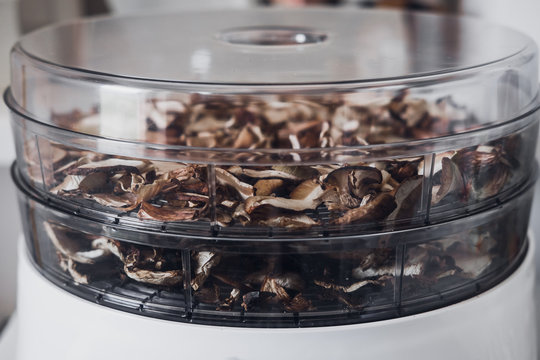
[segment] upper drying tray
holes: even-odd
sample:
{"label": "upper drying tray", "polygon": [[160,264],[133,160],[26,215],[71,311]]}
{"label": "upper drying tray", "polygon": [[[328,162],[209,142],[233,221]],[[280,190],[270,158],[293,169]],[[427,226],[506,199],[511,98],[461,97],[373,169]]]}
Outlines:
{"label": "upper drying tray", "polygon": [[[68,132],[63,138],[85,135],[147,144],[199,148],[297,149],[360,146],[431,139],[490,128],[521,116],[532,109],[538,89],[537,48],[529,38],[515,31],[476,19],[407,12],[318,8],[309,10],[257,9],[240,11],[196,12],[114,18],[80,19],[42,29],[23,37],[12,52],[12,108],[34,121],[35,132],[59,139],[60,135],[50,135],[51,128],[37,128],[43,123]],[[280,131],[284,125],[300,125],[300,132],[314,123],[321,141],[290,140],[290,131]],[[229,130],[244,127],[246,121],[257,127],[247,141],[227,141],[240,135]],[[225,135],[218,140],[219,131]]]}

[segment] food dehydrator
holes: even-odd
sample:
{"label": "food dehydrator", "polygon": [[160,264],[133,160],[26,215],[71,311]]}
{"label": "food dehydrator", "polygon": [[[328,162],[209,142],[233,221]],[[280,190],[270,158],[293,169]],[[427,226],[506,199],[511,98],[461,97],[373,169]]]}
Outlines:
{"label": "food dehydrator", "polygon": [[37,357],[70,359],[174,357],[239,359],[268,358],[357,358],[364,355],[379,359],[536,358],[531,238],[527,231],[536,172],[535,153],[538,130],[538,52],[532,40],[512,30],[471,18],[385,10],[296,9],[265,9],[176,13],[76,20],[44,28],[23,37],[12,49],[12,83],[3,96],[11,111],[17,158],[12,170],[24,226],[19,282],[17,355],[23,360]]}

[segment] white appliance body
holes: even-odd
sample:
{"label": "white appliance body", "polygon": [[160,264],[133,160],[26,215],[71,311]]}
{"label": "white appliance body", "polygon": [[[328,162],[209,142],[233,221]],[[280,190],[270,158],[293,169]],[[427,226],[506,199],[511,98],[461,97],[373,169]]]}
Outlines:
{"label": "white appliance body", "polygon": [[30,263],[24,245],[20,247],[18,314],[17,360],[47,359],[64,360],[124,359],[139,360],[174,358],[193,359],[377,359],[423,360],[488,359],[494,360],[505,359],[535,360],[537,356],[534,290],[533,240],[531,244],[526,258],[519,268],[504,282],[477,297],[440,309],[412,316],[370,323],[330,327],[283,329],[253,329],[195,325],[154,319],[118,311],[80,299],[49,282]]}

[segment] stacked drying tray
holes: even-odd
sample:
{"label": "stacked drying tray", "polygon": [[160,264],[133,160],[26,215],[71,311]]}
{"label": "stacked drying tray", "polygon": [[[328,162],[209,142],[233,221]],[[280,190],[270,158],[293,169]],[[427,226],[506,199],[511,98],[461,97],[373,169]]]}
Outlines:
{"label": "stacked drying tray", "polygon": [[510,30],[468,19],[386,11],[364,12],[314,9],[288,12],[282,10],[164,15],[80,20],[37,31],[23,38],[12,51],[12,84],[4,98],[10,108],[18,155],[12,174],[18,189],[27,246],[34,264],[47,279],[79,297],[125,311],[165,319],[215,325],[269,327],[337,325],[386,319],[435,309],[469,298],[501,282],[518,266],[527,250],[527,231],[535,172],[534,157],[538,126],[537,50],[529,39]]}

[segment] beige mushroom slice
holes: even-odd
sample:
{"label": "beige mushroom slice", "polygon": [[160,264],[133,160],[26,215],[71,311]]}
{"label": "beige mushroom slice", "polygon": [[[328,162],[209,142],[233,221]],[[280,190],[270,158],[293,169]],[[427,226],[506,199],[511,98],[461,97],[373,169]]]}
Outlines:
{"label": "beige mushroom slice", "polygon": [[89,278],[87,274],[80,273],[77,269],[77,263],[72,260],[72,259],[64,257],[65,256],[60,256],[60,260],[59,264],[61,269],[69,274],[76,283],[86,285],[89,283]]}
{"label": "beige mushroom slice", "polygon": [[404,219],[408,219],[412,218],[420,205],[419,202],[422,193],[423,177],[421,176],[415,176],[404,180],[398,187],[395,193],[395,201],[397,205],[396,209],[388,216],[387,220]]}
{"label": "beige mushroom slice", "polygon": [[191,281],[191,286],[196,292],[202,286],[210,274],[212,268],[218,265],[221,259],[221,255],[213,252],[207,251],[199,251],[193,255],[197,263],[197,267],[195,269],[195,277]]}
{"label": "beige mushroom slice", "polygon": [[367,285],[373,284],[374,285],[379,285],[380,283],[379,281],[371,280],[363,280],[352,284],[347,286],[339,285],[318,280],[314,280],[315,284],[322,287],[326,289],[332,290],[345,293],[351,293],[356,291]]}
{"label": "beige mushroom slice", "polygon": [[448,158],[442,158],[441,185],[439,189],[432,199],[432,204],[437,204],[449,194],[453,194],[460,195],[464,190],[464,185],[463,178],[460,171],[458,166],[454,162]]}
{"label": "beige mushroom slice", "polygon": [[336,109],[332,118],[332,123],[333,127],[338,129],[343,132],[354,132],[358,130],[361,125],[361,123],[365,123],[367,121],[369,114],[364,107],[354,107],[346,105],[342,105]]}
{"label": "beige mushroom slice", "polygon": [[291,194],[291,199],[287,198],[268,196],[254,196],[246,199],[244,206],[247,213],[250,214],[256,209],[261,206],[266,205],[272,206],[278,208],[294,211],[302,211],[310,209],[315,210],[322,202],[321,196],[326,192],[318,183],[312,180],[307,180],[299,185]]}
{"label": "beige mushroom slice", "polygon": [[147,117],[151,122],[149,125],[149,130],[153,128],[157,130],[163,130],[167,128],[175,118],[178,115],[186,113],[187,109],[185,105],[182,102],[173,100],[156,100],[148,104],[146,111],[147,111]]}
{"label": "beige mushroom slice", "polygon": [[92,241],[92,248],[97,249],[104,251],[104,253],[108,255],[111,254],[115,256],[122,261],[124,261],[124,257],[120,251],[120,250],[117,244],[112,240],[104,237],[100,237]]}
{"label": "beige mushroom slice", "polygon": [[185,169],[190,165],[187,165],[183,163],[172,162],[156,161],[152,161],[152,166],[156,172],[156,176],[159,176],[167,174],[171,172]]}
{"label": "beige mushroom slice", "polygon": [[[102,249],[90,249],[90,240],[82,238],[78,239],[71,236],[66,232],[67,228],[64,228],[58,225],[51,224],[44,220],[43,225],[46,234],[57,250],[58,251],[67,258],[78,263],[92,264],[104,257],[106,254]],[[88,245],[85,249],[84,244]]]}
{"label": "beige mushroom slice", "polygon": [[103,206],[104,206],[124,211],[123,207],[124,208],[133,204],[136,199],[135,195],[131,193],[126,193],[121,195],[117,195],[106,193],[97,193],[95,194],[82,194],[83,198],[86,198],[94,201]]}
{"label": "beige mushroom slice", "polygon": [[124,264],[124,271],[127,276],[132,279],[136,281],[153,285],[170,286],[175,286],[181,283],[183,279],[183,274],[181,270],[158,271],[134,268],[130,268]]}
{"label": "beige mushroom slice", "polygon": [[71,191],[78,190],[81,182],[87,176],[83,175],[66,175],[63,181],[59,184],[50,190],[51,193],[56,195],[61,193],[62,192],[66,192]]}
{"label": "beige mushroom slice", "polygon": [[171,206],[167,206],[157,207],[143,201],[137,214],[138,218],[148,220],[152,220],[168,222],[194,220],[198,217],[200,210],[195,208],[179,208]]}
{"label": "beige mushroom slice", "polygon": [[274,101],[266,104],[263,113],[268,122],[272,125],[282,124],[288,121],[292,121],[296,119],[306,120],[315,115],[313,104],[308,102],[284,102]]}
{"label": "beige mushroom slice", "polygon": [[[457,153],[454,151],[446,151],[448,152],[438,153],[436,154],[434,159],[433,174],[435,174],[440,171],[442,170],[442,159],[445,158],[450,158],[450,159]],[[430,167],[426,169],[426,165],[424,161],[424,159],[422,159],[419,164],[418,167],[418,175],[423,175],[430,172],[431,163],[428,162],[427,166]]]}
{"label": "beige mushroom slice", "polygon": [[240,203],[236,208],[233,213],[233,218],[237,220],[241,223],[245,225],[251,222],[251,217],[249,216],[251,215],[246,212],[245,207],[243,203]]}
{"label": "beige mushroom slice", "polygon": [[227,171],[237,176],[244,175],[252,178],[263,179],[267,179],[274,178],[279,179],[299,181],[312,178],[318,176],[318,171],[310,167],[292,166],[274,166],[272,169],[264,170],[253,169],[248,167],[232,166]]}
{"label": "beige mushroom slice", "polygon": [[176,269],[164,271],[160,271],[144,269],[141,269],[127,264],[127,260],[126,258],[120,249],[117,242],[113,240],[105,238],[100,238],[92,241],[92,247],[99,250],[103,251],[107,254],[112,254],[118,258],[124,264],[123,268],[125,275],[136,281],[153,285],[170,286],[175,286],[181,283],[183,279],[183,274],[182,270]]}
{"label": "beige mushroom slice", "polygon": [[242,198],[244,200],[254,195],[253,187],[249,184],[243,182],[227,171],[223,169],[215,167],[215,169],[217,182],[222,185],[226,185],[230,186],[235,189]]}
{"label": "beige mushroom slice", "polygon": [[139,174],[148,171],[152,168],[151,162],[148,161],[116,158],[110,158],[108,159],[84,164],[74,169],[69,172],[70,175],[86,175],[95,172],[102,172],[113,173],[123,171],[135,173]]}
{"label": "beige mushroom slice", "polygon": [[286,228],[297,229],[309,228],[316,225],[319,225],[319,222],[314,220],[308,216],[303,214],[283,214],[285,215],[278,216],[262,219],[257,219],[256,223],[263,226],[274,227]]}
{"label": "beige mushroom slice", "polygon": [[408,127],[414,127],[422,118],[428,114],[428,107],[427,102],[423,99],[406,99],[404,103],[406,105],[400,115],[401,118],[406,121]]}

